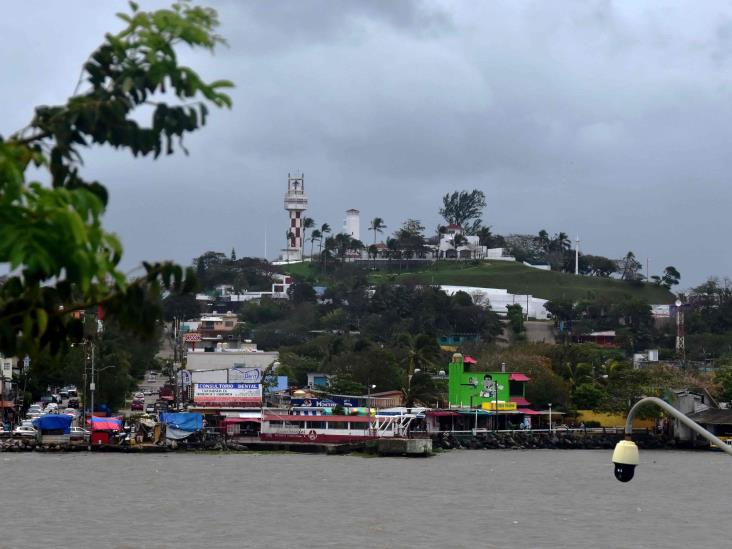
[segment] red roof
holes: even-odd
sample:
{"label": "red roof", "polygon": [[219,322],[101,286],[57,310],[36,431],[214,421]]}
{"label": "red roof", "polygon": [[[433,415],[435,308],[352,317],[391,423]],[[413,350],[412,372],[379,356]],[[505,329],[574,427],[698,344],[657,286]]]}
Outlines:
{"label": "red roof", "polygon": [[454,411],[442,410],[428,410],[425,415],[432,416],[440,417],[451,416],[456,416],[460,415],[458,413]]}
{"label": "red roof", "polygon": [[525,375],[521,373],[511,373],[509,377],[509,381],[521,381],[525,382],[530,381],[530,378],[529,378]]}
{"label": "red roof", "polygon": [[526,415],[542,415],[542,413],[541,412],[529,409],[522,409],[518,411]]}
{"label": "red roof", "polygon": [[446,226],[448,227],[446,228],[451,229],[459,229],[463,228],[461,226],[457,224],[452,224],[452,223]]}
{"label": "red roof", "polygon": [[510,397],[510,402],[512,402],[516,403],[519,407],[524,406],[529,406],[531,403],[529,401],[522,397]]}
{"label": "red roof", "polygon": [[467,355],[463,359],[465,364],[477,364],[478,362],[476,359],[471,356]]}

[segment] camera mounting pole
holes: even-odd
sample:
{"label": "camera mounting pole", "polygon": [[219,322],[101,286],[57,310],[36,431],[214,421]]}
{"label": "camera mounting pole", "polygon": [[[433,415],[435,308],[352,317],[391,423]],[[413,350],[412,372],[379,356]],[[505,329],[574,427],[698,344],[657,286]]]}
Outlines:
{"label": "camera mounting pole", "polygon": [[681,412],[666,402],[656,397],[645,397],[635,403],[628,414],[625,427],[625,440],[631,440],[633,429],[633,420],[639,408],[645,404],[651,403],[656,405],[672,416],[677,419],[686,426],[717,446],[721,450],[732,456],[732,448]]}

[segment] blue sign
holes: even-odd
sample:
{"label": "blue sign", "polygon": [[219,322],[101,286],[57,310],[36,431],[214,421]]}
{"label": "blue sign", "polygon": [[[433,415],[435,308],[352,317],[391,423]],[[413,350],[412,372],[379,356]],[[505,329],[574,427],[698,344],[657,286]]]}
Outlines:
{"label": "blue sign", "polygon": [[333,396],[330,398],[293,398],[290,402],[291,406],[313,407],[324,408],[332,408],[339,405],[343,407],[358,407],[360,398],[356,397]]}

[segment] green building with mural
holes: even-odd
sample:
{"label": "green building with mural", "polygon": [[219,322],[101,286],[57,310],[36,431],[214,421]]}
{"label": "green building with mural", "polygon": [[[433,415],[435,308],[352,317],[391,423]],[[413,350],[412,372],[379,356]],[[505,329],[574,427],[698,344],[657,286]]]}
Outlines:
{"label": "green building with mural", "polygon": [[523,374],[503,371],[495,372],[488,372],[466,371],[466,364],[476,364],[475,360],[456,353],[448,367],[449,406],[459,408],[479,408],[484,410],[513,411],[529,404],[525,399],[525,385],[530,379]]}

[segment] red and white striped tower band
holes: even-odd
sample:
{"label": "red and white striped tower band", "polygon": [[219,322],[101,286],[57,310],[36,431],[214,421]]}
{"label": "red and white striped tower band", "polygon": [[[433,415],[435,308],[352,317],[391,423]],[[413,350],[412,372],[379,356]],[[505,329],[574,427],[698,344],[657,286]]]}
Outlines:
{"label": "red and white striped tower band", "polygon": [[289,240],[287,248],[283,250],[283,259],[290,261],[302,261],[304,240],[303,239],[302,226],[303,212],[307,209],[308,203],[308,199],[304,191],[304,174],[297,175],[293,176],[288,173],[288,189],[284,197],[284,208],[289,214],[289,225],[288,230],[290,234]]}

